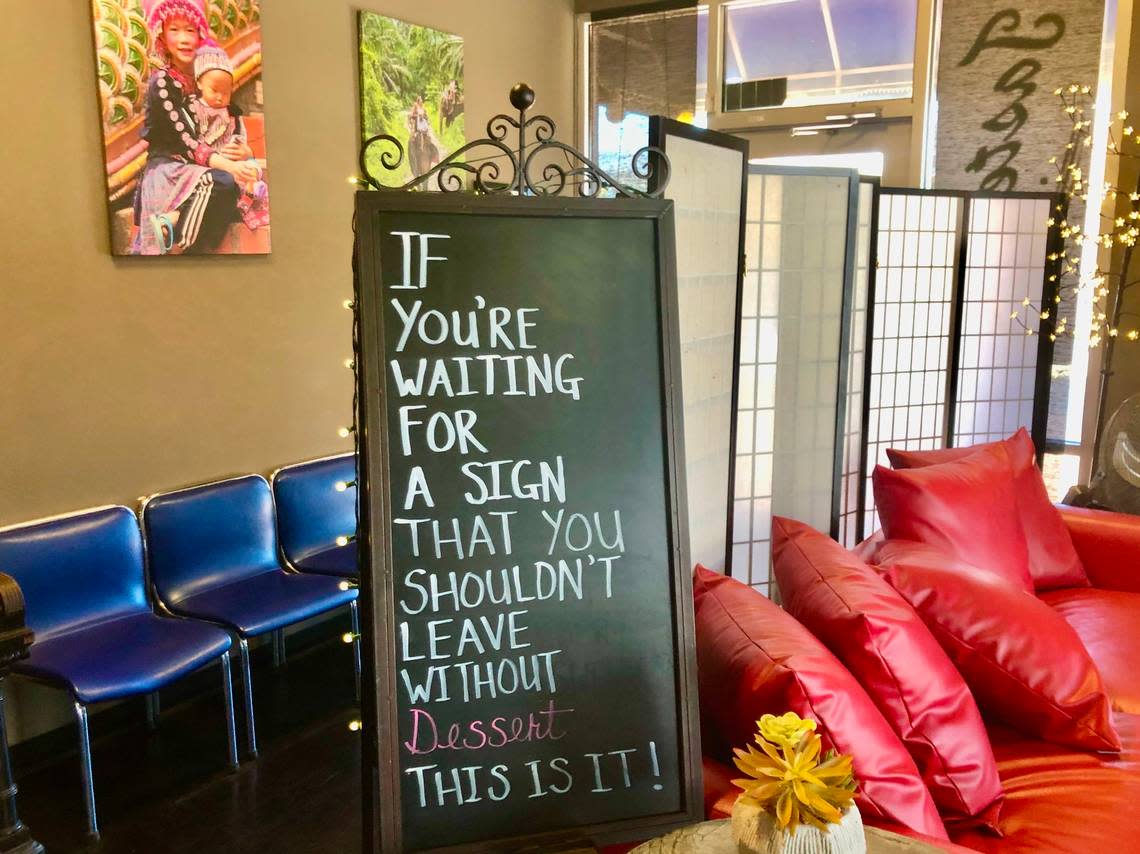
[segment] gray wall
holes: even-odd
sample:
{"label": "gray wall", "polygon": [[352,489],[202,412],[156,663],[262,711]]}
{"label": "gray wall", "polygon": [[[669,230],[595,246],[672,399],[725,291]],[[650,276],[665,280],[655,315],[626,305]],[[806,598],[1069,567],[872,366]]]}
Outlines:
{"label": "gray wall", "polygon": [[[422,0],[372,2],[263,0],[262,25],[268,156],[272,180],[273,254],[266,257],[115,259],[110,256],[90,4],[77,0],[5,3],[0,77],[24,81],[25,93],[3,136],[6,202],[0,209],[0,319],[0,525],[105,503],[133,503],[140,495],[230,473],[267,470],[286,462],[350,449],[335,429],[351,419],[352,378],[341,362],[351,351],[351,319],[340,303],[351,294],[352,188],[345,180],[356,172],[358,125],[355,9],[362,6],[464,36],[468,135],[483,135],[485,119],[509,106],[505,96],[515,82],[526,79],[538,93],[536,107],[551,115],[569,140],[573,123],[573,0],[498,0],[493,4]],[[11,735],[17,741],[64,719],[59,693],[26,688],[13,698]]]}

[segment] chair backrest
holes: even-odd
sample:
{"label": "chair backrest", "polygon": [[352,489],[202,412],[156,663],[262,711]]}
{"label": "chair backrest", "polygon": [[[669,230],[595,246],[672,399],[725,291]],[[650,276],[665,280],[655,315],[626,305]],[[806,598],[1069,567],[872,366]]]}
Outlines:
{"label": "chair backrest", "polygon": [[161,600],[172,605],[198,593],[269,571],[279,571],[273,502],[269,483],[259,475],[247,475],[151,496],[143,504],[142,519],[150,578]]}
{"label": "chair backrest", "polygon": [[27,624],[41,641],[84,625],[149,608],[144,578],[142,541],[136,516],[128,507],[110,506],[11,527],[0,532],[0,571],[12,576],[21,587],[25,601]]}
{"label": "chair backrest", "polygon": [[357,488],[351,486],[343,490],[336,489],[338,484],[354,482],[356,478],[355,454],[349,454],[286,466],[276,471],[271,478],[276,503],[278,530],[282,551],[289,561],[295,562],[317,552],[333,548],[338,537],[356,533]]}

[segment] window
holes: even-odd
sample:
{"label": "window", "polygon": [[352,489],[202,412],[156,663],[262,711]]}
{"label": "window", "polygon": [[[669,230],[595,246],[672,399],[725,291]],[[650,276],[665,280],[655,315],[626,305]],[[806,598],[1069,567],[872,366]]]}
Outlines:
{"label": "window", "polygon": [[725,110],[799,106],[912,97],[917,9],[917,0],[742,0],[725,6],[723,42],[724,100]]}
{"label": "window", "polygon": [[632,155],[648,143],[648,116],[660,115],[702,125],[707,72],[707,7],[694,7],[646,14],[616,16],[606,13],[593,16],[587,26],[587,99],[585,120],[587,149],[602,168],[621,182],[644,188],[644,181],[634,177],[630,168]]}

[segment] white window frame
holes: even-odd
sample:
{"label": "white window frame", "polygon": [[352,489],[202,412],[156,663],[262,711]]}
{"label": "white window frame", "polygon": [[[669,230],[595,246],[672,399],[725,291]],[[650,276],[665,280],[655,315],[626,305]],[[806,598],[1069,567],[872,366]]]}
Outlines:
{"label": "white window frame", "polygon": [[[574,138],[580,151],[593,158],[594,154],[591,150],[591,130],[593,119],[590,108],[590,87],[589,83],[590,63],[590,34],[591,12],[579,12],[575,14],[574,33],[575,70],[574,77]],[[652,6],[652,0],[648,2],[635,4],[631,9],[631,15],[655,14],[655,11],[647,7]],[[615,11],[621,11],[621,0],[614,0],[613,6]],[[699,8],[707,6],[707,0],[701,0],[693,5]],[[664,6],[660,11],[679,11],[674,7]],[[599,8],[603,8],[605,4],[599,3]]]}
{"label": "white window frame", "polygon": [[933,41],[937,0],[917,0],[916,39],[914,57],[914,76],[911,98],[890,99],[791,107],[776,107],[753,110],[722,112],[721,106],[724,78],[724,61],[726,8],[741,0],[708,0],[709,12],[708,78],[709,82],[706,104],[709,128],[726,132],[743,133],[810,125],[827,124],[827,116],[856,113],[877,113],[876,118],[860,120],[867,123],[909,121],[911,125],[910,170],[911,184],[918,186],[921,176],[928,97],[932,79]]}
{"label": "white window frame", "polygon": [[[934,44],[938,0],[917,0],[916,40],[914,58],[914,77],[911,98],[861,101],[857,102],[725,112],[721,110],[724,75],[723,51],[726,8],[741,0],[704,0],[697,5],[708,7],[707,82],[706,98],[707,126],[711,129],[737,134],[808,125],[827,124],[827,116],[848,113],[877,113],[876,118],[860,120],[867,123],[910,122],[911,130],[908,184],[922,186],[927,125],[927,112],[934,75]],[[589,113],[589,13],[579,13],[575,21],[575,51],[578,69],[575,75],[575,134],[582,151],[588,152],[591,117]]]}

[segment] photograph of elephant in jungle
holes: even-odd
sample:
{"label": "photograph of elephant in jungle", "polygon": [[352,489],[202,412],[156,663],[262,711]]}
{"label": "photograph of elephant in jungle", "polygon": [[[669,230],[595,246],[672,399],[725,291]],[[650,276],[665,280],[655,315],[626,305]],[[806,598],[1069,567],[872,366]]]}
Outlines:
{"label": "photograph of elephant in jungle", "polygon": [[[396,171],[385,170],[380,163],[381,153],[394,148],[377,142],[368,152],[368,171],[386,185],[400,185],[425,174],[464,143],[463,40],[458,36],[362,10],[359,14],[359,39],[361,124],[364,140],[379,133],[397,138],[404,151],[404,159]],[[438,180],[434,177],[422,185],[426,189],[439,190]]]}

